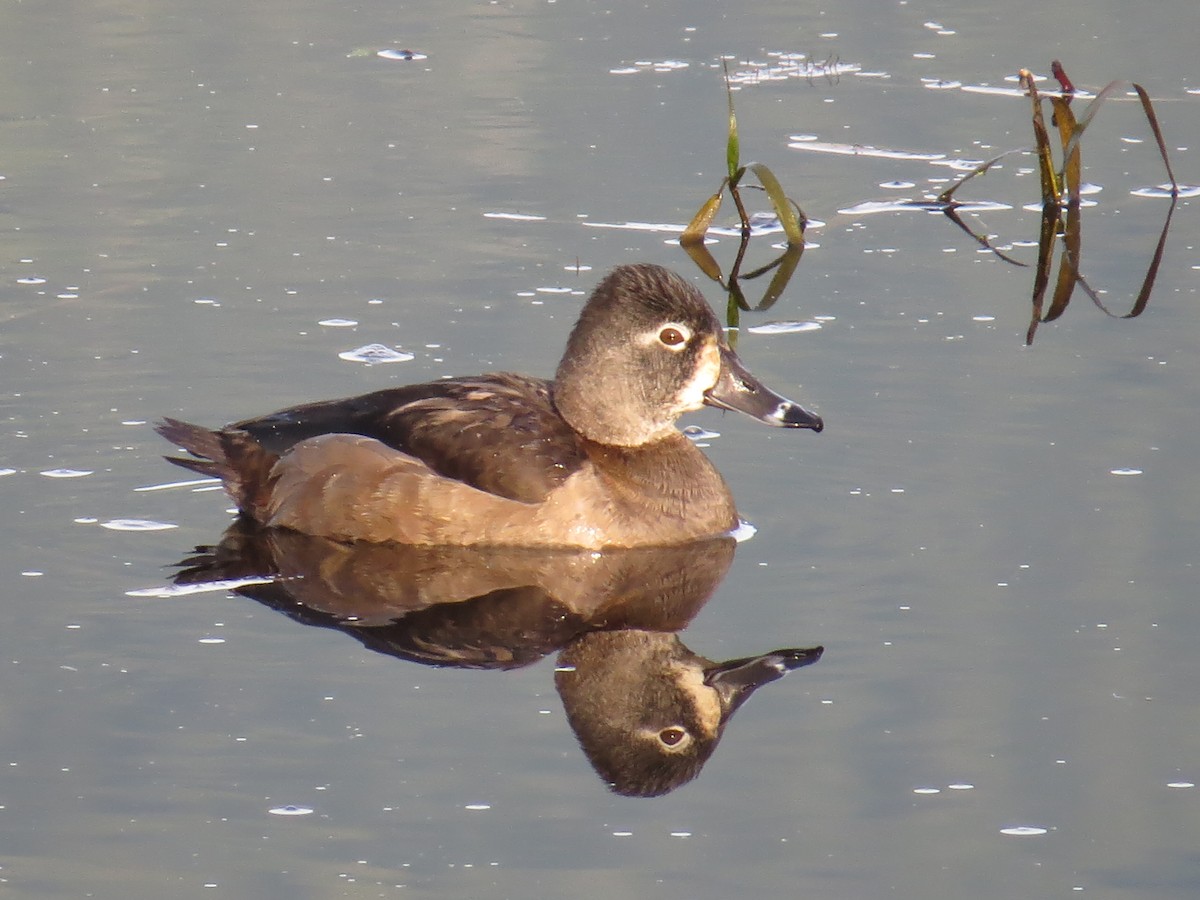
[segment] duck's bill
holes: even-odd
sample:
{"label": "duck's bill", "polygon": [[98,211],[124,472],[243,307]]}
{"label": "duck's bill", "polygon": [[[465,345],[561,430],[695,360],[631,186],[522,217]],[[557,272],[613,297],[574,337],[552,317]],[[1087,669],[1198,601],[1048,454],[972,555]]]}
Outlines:
{"label": "duck's bill", "polygon": [[769,389],[750,373],[738,357],[729,347],[721,346],[721,372],[716,384],[705,395],[705,404],[718,408],[741,412],[770,425],[793,428],[810,428],[819,433],[823,428],[823,421],[819,416]]}
{"label": "duck's bill", "polygon": [[732,660],[718,664],[706,670],[704,677],[705,684],[717,690],[721,700],[723,711],[723,719],[727,719],[758,687],[776,680],[791,671],[817,662],[822,656],[824,647],[802,648],[776,650],[759,656]]}

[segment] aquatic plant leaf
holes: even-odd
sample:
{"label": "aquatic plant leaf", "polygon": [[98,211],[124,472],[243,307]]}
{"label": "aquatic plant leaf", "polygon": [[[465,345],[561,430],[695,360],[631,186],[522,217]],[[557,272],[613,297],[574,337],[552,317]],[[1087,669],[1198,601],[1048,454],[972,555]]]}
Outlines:
{"label": "aquatic plant leaf", "polygon": [[[1136,83],[1131,84],[1138,96],[1155,138],[1160,155],[1172,186],[1172,195],[1173,199],[1178,197],[1179,191],[1178,183],[1173,173],[1169,160],[1164,140],[1151,100],[1142,86]],[[1168,213],[1168,223],[1171,217]],[[1172,202],[1172,211],[1175,206]]]}
{"label": "aquatic plant leaf", "polygon": [[1026,337],[1026,345],[1031,345],[1041,317],[1045,294],[1049,281],[1049,277],[1053,264],[1053,251],[1060,224],[1059,215],[1060,207],[1056,199],[1044,202],[1039,234],[1038,257],[1032,293],[1032,314]]}
{"label": "aquatic plant leaf", "polygon": [[739,287],[733,282],[729,288],[726,312],[727,326],[728,330],[727,339],[731,347],[736,349],[739,334],[741,308],[745,307],[745,300]]}
{"label": "aquatic plant leaf", "polygon": [[687,242],[681,241],[681,245],[684,250],[701,271],[712,280],[724,286],[723,276],[720,265],[708,249],[703,240]]}
{"label": "aquatic plant leaf", "polygon": [[972,238],[981,246],[1006,262],[1021,267],[1028,267],[1028,264],[1011,257],[992,245],[987,236],[973,231],[962,219],[953,205],[948,205],[940,211],[958,227]]}
{"label": "aquatic plant leaf", "polygon": [[785,194],[776,176],[764,163],[750,163],[746,167],[755,174],[771,202],[787,237],[789,245],[803,246],[804,235],[803,212],[798,216],[793,204]]}
{"label": "aquatic plant leaf", "polygon": [[1059,96],[1049,96],[1050,101],[1055,113],[1053,119],[1058,128],[1063,154],[1063,166],[1059,174],[1058,184],[1068,197],[1078,198],[1081,184],[1081,148],[1076,138],[1081,130],[1071,109],[1069,100]]}
{"label": "aquatic plant leaf", "polygon": [[778,299],[786,288],[798,265],[804,249],[802,244],[789,244],[781,256],[767,265],[745,275],[745,279],[753,279],[772,269],[777,270],[763,296],[754,308],[757,312],[769,309]]}
{"label": "aquatic plant leaf", "polygon": [[984,174],[1002,159],[1012,154],[1030,152],[1028,148],[1019,148],[1006,151],[995,157],[978,165],[971,171],[958,180],[939,195],[937,199],[941,203],[947,205],[951,203],[953,196],[963,184],[977,176]]}
{"label": "aquatic plant leaf", "polygon": [[[1080,115],[1074,119],[1074,123],[1068,138],[1064,140],[1063,146],[1064,162],[1064,175],[1074,157],[1076,170],[1079,166],[1079,144],[1086,129],[1096,115],[1104,101],[1125,83],[1120,81],[1114,81],[1104,86],[1088,104]],[[1072,190],[1068,181],[1067,190],[1074,196],[1078,196],[1078,187]],[[1063,106],[1066,102],[1060,98],[1056,98]]]}
{"label": "aquatic plant leaf", "polygon": [[1177,200],[1173,197],[1171,202],[1150,263],[1145,274],[1139,292],[1129,313],[1121,315],[1112,312],[1081,276],[1080,283],[1095,305],[1107,315],[1113,318],[1135,318],[1143,312],[1148,303],[1163,255],[1170,226]]}
{"label": "aquatic plant leaf", "polygon": [[1064,246],[1060,255],[1058,274],[1050,308],[1043,317],[1041,321],[1052,321],[1060,317],[1069,305],[1075,286],[1080,280],[1079,272],[1081,240],[1081,227],[1080,204],[1078,198],[1073,196],[1067,205],[1067,216],[1065,230],[1063,234]]}
{"label": "aquatic plant leaf", "polygon": [[[742,232],[742,244],[738,259],[738,263],[745,251],[745,247],[751,232],[749,217],[741,198],[739,184],[746,171],[746,167],[739,167],[728,179],[729,190],[737,210]],[[734,273],[738,266],[735,262]]]}
{"label": "aquatic plant leaf", "polygon": [[727,95],[728,117],[728,133],[726,157],[728,177],[733,180],[740,166],[740,145],[733,99],[728,70],[728,62],[724,61],[724,76]]}
{"label": "aquatic plant leaf", "polygon": [[1148,303],[1164,251],[1171,221],[1177,202],[1177,198],[1173,196],[1150,264],[1148,268],[1138,295],[1130,312],[1124,315],[1123,318],[1133,318],[1139,316],[1143,311]]}
{"label": "aquatic plant leaf", "polygon": [[684,247],[698,243],[702,245],[706,233],[721,205],[723,192],[727,182],[726,178],[716,193],[709,197],[693,217],[681,235],[680,242]]}
{"label": "aquatic plant leaf", "polygon": [[1043,204],[1061,202],[1061,195],[1054,171],[1053,158],[1039,95],[1031,71],[1022,68],[1019,73],[1020,83],[1031,99],[1032,109],[1032,121],[1039,167]]}

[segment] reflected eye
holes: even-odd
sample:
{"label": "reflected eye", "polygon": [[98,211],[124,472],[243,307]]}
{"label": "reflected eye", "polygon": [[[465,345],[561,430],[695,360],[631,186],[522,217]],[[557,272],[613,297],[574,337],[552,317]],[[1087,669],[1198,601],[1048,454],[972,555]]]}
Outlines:
{"label": "reflected eye", "polygon": [[659,340],[665,345],[673,348],[683,344],[686,340],[686,336],[681,330],[675,327],[669,326],[662,329],[659,335]]}
{"label": "reflected eye", "polygon": [[677,726],[673,726],[662,729],[658,734],[659,739],[666,747],[674,747],[684,740],[687,735],[686,730]]}

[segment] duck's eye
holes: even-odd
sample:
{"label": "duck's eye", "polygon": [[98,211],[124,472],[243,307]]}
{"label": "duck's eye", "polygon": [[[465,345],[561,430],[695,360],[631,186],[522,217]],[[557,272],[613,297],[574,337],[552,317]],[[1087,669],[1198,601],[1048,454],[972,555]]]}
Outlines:
{"label": "duck's eye", "polygon": [[679,328],[669,326],[662,329],[659,335],[659,340],[665,345],[669,347],[676,347],[683,344],[686,340],[685,335]]}
{"label": "duck's eye", "polygon": [[687,733],[684,728],[677,726],[672,726],[663,729],[658,733],[658,737],[662,744],[668,747],[674,747],[681,743],[686,737]]}

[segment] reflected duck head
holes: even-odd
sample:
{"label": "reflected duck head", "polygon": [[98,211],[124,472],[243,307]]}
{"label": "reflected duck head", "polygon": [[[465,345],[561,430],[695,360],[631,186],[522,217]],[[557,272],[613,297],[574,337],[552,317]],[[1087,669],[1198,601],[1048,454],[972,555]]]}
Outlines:
{"label": "reflected duck head", "polygon": [[583,634],[561,653],[555,681],[569,721],[590,763],[615,793],[647,797],[663,795],[694,779],[713,753],[729,720],[755,689],[820,658],[823,648],[777,650],[766,654],[719,663],[694,654],[673,634],[635,630]]}

